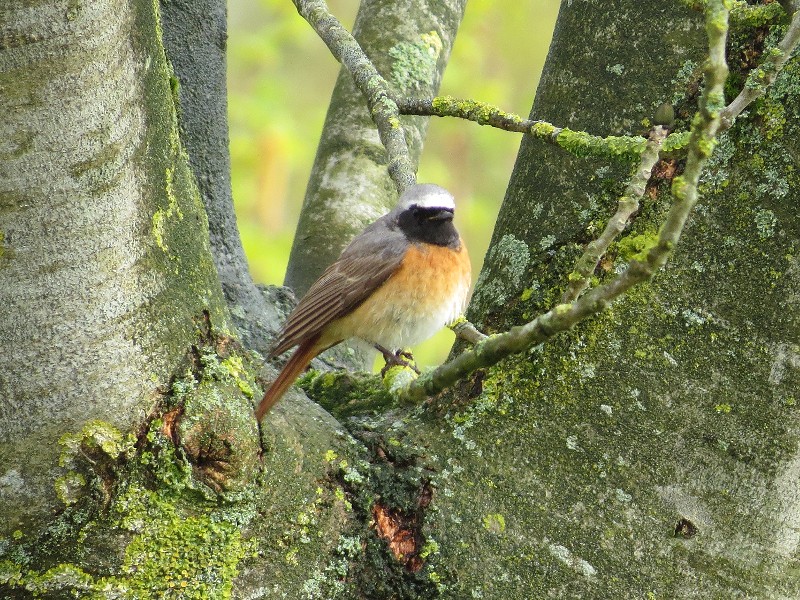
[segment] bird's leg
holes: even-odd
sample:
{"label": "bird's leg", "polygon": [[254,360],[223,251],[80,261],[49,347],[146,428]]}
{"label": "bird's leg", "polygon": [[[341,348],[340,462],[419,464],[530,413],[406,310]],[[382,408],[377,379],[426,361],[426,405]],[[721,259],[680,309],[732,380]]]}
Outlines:
{"label": "bird's leg", "polygon": [[383,356],[386,363],[384,367],[381,371],[381,376],[384,376],[389,369],[395,366],[402,366],[412,369],[418,376],[420,373],[414,362],[413,356],[410,351],[397,350],[395,353],[378,344],[374,344],[374,346]]}

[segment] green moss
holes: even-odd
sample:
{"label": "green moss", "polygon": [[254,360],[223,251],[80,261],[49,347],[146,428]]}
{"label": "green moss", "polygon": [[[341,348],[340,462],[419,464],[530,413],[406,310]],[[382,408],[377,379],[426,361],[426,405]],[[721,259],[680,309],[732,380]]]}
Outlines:
{"label": "green moss", "polygon": [[164,241],[166,228],[168,221],[174,217],[179,221],[183,219],[183,213],[178,202],[174,187],[174,168],[171,167],[166,170],[165,176],[166,188],[166,193],[168,200],[168,205],[166,209],[159,208],[154,213],[152,219],[152,234],[157,246],[164,252],[169,251]]}
{"label": "green moss", "polygon": [[[37,597],[53,595],[57,597],[65,590],[71,591],[75,597],[99,597],[94,595],[103,588],[96,585],[92,577],[77,566],[68,564],[60,564],[41,574],[31,572],[19,573],[7,582],[12,587],[23,588]],[[107,589],[113,589],[110,584]]]}
{"label": "green moss", "polygon": [[[12,559],[16,565],[43,565],[37,569],[21,569],[6,576],[9,585],[43,595],[55,592],[82,597],[101,597],[111,589],[117,598],[229,598],[239,562],[250,546],[242,540],[241,529],[254,515],[255,474],[258,467],[258,433],[247,389],[255,389],[249,357],[240,353],[234,340],[210,332],[210,323],[201,318],[198,345],[192,350],[192,367],[174,381],[169,396],[162,401],[163,417],[153,419],[139,440],[100,420],[89,421],[79,433],[63,435],[60,465],[68,471],[56,481],[56,491],[68,508],[37,538],[16,545]],[[119,554],[102,557],[103,567],[86,574],[80,567],[87,548],[105,547],[111,539]],[[55,555],[63,564],[48,569],[47,557]]]}
{"label": "green moss", "polygon": [[556,127],[549,123],[543,122],[538,122],[533,125],[531,132],[535,137],[551,137],[557,131]]}
{"label": "green moss", "polygon": [[631,260],[645,261],[650,250],[658,244],[658,232],[653,230],[649,230],[643,233],[634,235],[628,235],[620,239],[616,244],[620,258],[627,262]]}
{"label": "green moss", "polygon": [[[342,371],[322,373],[311,371],[298,380],[298,386],[313,400],[337,417],[343,418],[357,414],[374,414],[393,404],[393,399],[391,394],[382,383],[380,378],[375,375]],[[394,367],[403,371],[411,371],[401,367]]]}
{"label": "green moss", "polygon": [[[137,458],[130,457],[124,482],[102,516],[96,515],[97,522],[83,531],[82,542],[90,542],[92,536],[102,531],[106,535],[127,536],[118,567],[105,574],[89,573],[74,563],[62,563],[45,570],[23,569],[17,561],[0,562],[0,582],[12,589],[24,589],[38,597],[51,595],[96,598],[112,597],[134,598],[229,598],[239,562],[253,551],[252,546],[241,537],[240,529],[243,523],[241,512],[232,506],[199,503],[183,497],[184,486],[173,486],[154,491],[144,484],[157,469],[154,463],[185,460],[176,455],[152,450],[153,446],[148,444],[148,450],[141,452]],[[114,455],[120,448],[114,437],[104,437],[97,447],[104,446]],[[58,556],[68,554],[62,544]]]}
{"label": "green moss", "polygon": [[121,502],[134,509],[133,513],[124,511],[125,523],[136,524],[137,530],[125,550],[119,575],[94,577],[74,565],[62,564],[41,574],[30,571],[9,581],[12,585],[41,593],[57,591],[67,591],[85,596],[100,597],[112,590],[116,596],[128,598],[230,598],[234,578],[238,575],[238,562],[252,550],[242,539],[237,525],[210,515],[182,515],[174,505],[152,493],[141,489],[131,489],[136,495],[136,502],[128,502],[129,496],[123,496],[115,507],[118,511]]}
{"label": "green moss", "polygon": [[[198,332],[199,340],[190,353],[191,366],[174,379],[168,396],[163,400],[165,413],[160,423],[154,422],[148,435],[149,450],[157,459],[152,467],[161,482],[180,489],[188,487],[212,498],[221,493],[230,500],[247,489],[258,467],[258,429],[253,414],[252,399],[258,386],[254,378],[257,367],[250,355],[245,353],[235,340],[212,330],[209,322],[202,320]],[[189,460],[176,460],[174,440],[180,440],[180,452]]]}
{"label": "green moss", "polygon": [[174,73],[171,67],[172,74],[169,79],[170,85],[170,89],[176,111],[180,111],[180,81]]}
{"label": "green moss", "polygon": [[96,454],[98,450],[109,459],[116,460],[121,454],[130,452],[136,439],[131,435],[125,435],[111,424],[98,420],[93,420],[86,423],[78,434],[64,434],[58,442],[63,448],[60,460],[60,466],[65,467],[73,463],[78,455],[89,453]]}
{"label": "green moss", "polygon": [[2,560],[0,563],[0,585],[7,585],[10,587],[20,587],[23,580],[22,568],[17,564],[8,560]]}
{"label": "green moss", "polygon": [[687,191],[687,183],[683,176],[676,176],[673,180],[671,186],[671,192],[674,197],[679,200],[685,200],[688,189]]}
{"label": "green moss", "polygon": [[67,471],[55,481],[56,495],[67,505],[74,504],[90,490],[97,491],[107,502],[110,492],[109,487],[119,466],[119,458],[129,455],[134,451],[135,437],[129,434],[125,435],[112,425],[99,420],[93,420],[86,423],[80,432],[72,434],[64,434],[58,442],[62,447],[58,465]]}
{"label": "green moss", "polygon": [[[448,96],[438,96],[432,100],[433,113],[442,116],[456,116],[474,121],[482,125],[498,122],[521,124],[524,120],[517,115],[500,110],[491,105],[470,99],[459,99]],[[535,124],[534,128],[538,127],[537,131],[542,131],[547,127],[555,129],[552,125],[543,122]]]}
{"label": "green moss", "polygon": [[238,575],[238,564],[248,551],[235,524],[211,519],[208,515],[186,517],[173,511],[171,506],[162,504],[164,511],[157,522],[157,526],[148,527],[134,538],[126,549],[121,572],[126,576],[123,584],[132,597],[189,598],[230,598],[234,578]]}
{"label": "green moss", "polygon": [[769,24],[779,19],[785,15],[783,9],[779,3],[759,4],[752,5],[742,0],[732,3],[730,15],[731,26],[738,30],[759,28]]}
{"label": "green moss", "polygon": [[565,127],[558,135],[556,139],[558,145],[575,156],[584,158],[589,156],[630,160],[636,159],[642,152],[647,144],[644,137],[632,137],[610,136],[604,138],[592,135],[582,131],[573,131]]}
{"label": "green moss", "polygon": [[55,484],[56,493],[59,499],[67,506],[76,503],[80,498],[84,489],[86,488],[87,481],[83,474],[71,471],[66,474],[57,478]]}
{"label": "green moss", "polygon": [[494,534],[500,534],[504,532],[506,528],[506,524],[504,515],[498,513],[494,513],[485,516],[482,521],[484,529]]}

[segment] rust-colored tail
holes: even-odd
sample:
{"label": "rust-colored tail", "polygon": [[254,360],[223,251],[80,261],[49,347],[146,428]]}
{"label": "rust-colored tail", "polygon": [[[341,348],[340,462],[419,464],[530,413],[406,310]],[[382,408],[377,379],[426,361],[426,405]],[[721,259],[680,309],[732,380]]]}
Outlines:
{"label": "rust-colored tail", "polygon": [[274,381],[266,391],[254,414],[260,422],[264,416],[284,394],[298,376],[321,350],[317,345],[318,335],[300,344]]}

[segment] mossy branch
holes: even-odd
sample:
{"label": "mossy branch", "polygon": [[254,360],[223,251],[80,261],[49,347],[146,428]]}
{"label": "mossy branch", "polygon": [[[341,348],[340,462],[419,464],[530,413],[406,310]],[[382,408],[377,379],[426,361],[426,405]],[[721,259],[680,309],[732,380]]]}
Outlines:
{"label": "mossy branch", "polygon": [[639,203],[644,194],[653,168],[658,160],[661,148],[667,135],[667,129],[659,124],[651,129],[645,149],[641,154],[640,161],[627,185],[625,194],[619,198],[617,211],[609,220],[600,236],[588,244],[583,254],[578,261],[574,270],[568,277],[569,284],[562,297],[562,303],[573,302],[588,287],[591,277],[610,245],[624,229],[632,215],[639,209]]}
{"label": "mossy branch", "polygon": [[462,315],[454,322],[448,326],[453,331],[457,337],[466,341],[471,344],[475,344],[488,338],[489,337],[481,332],[469,321]]}
{"label": "mossy branch", "polygon": [[795,1],[791,21],[785,36],[776,47],[766,52],[763,62],[750,73],[743,88],[739,94],[722,112],[721,116],[722,120],[721,129],[726,130],[732,126],[735,120],[747,106],[765,94],[767,89],[775,80],[778,74],[791,56],[800,41],[800,11],[797,7],[799,3]]}
{"label": "mossy branch", "polygon": [[[647,138],[639,136],[596,136],[588,133],[555,126],[545,121],[525,119],[513,113],[508,113],[494,106],[474,100],[442,96],[431,99],[397,99],[397,105],[401,114],[408,115],[451,117],[459,118],[511,132],[527,134],[546,142],[560,147],[574,156],[635,160],[644,152],[647,145]],[[663,142],[663,150],[669,152],[675,151],[685,147],[689,138],[689,131],[670,134]]]}
{"label": "mossy branch", "polygon": [[698,184],[701,171],[713,151],[720,124],[720,113],[724,105],[724,85],[728,72],[725,56],[725,46],[728,28],[728,11],[723,0],[709,0],[706,10],[706,28],[709,40],[709,56],[705,71],[706,83],[698,112],[693,120],[685,173],[674,180],[672,188],[673,202],[658,236],[657,242],[649,251],[644,261],[632,260],[624,271],[607,283],[594,288],[569,304],[561,304],[530,322],[489,338],[440,367],[425,373],[398,392],[401,399],[408,401],[420,401],[443,390],[479,368],[494,365],[502,359],[516,353],[521,353],[572,327],[581,321],[600,312],[630,288],[651,278],[667,261],[679,240],[687,219],[698,198]]}
{"label": "mossy branch", "polygon": [[350,32],[333,16],[324,0],[293,0],[298,12],[314,29],[335,57],[351,74],[356,86],[364,96],[370,113],[388,157],[388,171],[400,194],[416,182],[415,170],[410,155],[403,128],[400,122],[398,108],[390,93],[389,85],[379,73]]}

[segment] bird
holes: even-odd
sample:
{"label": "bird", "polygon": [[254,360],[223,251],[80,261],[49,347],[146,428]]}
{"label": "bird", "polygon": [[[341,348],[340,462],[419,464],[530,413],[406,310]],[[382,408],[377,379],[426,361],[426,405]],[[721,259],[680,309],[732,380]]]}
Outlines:
{"label": "bird", "polygon": [[267,390],[254,413],[259,423],[315,357],[325,350],[349,338],[358,338],[374,346],[390,362],[403,365],[404,349],[423,341],[461,316],[466,308],[471,282],[471,268],[467,250],[454,224],[455,199],[446,189],[434,184],[414,184],[401,193],[395,208],[366,227],[312,285],[291,313],[268,351],[268,358],[277,357],[293,347],[298,346]]}

